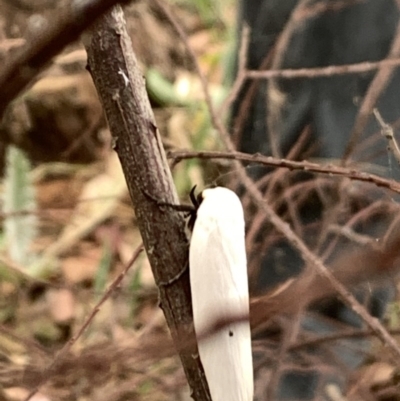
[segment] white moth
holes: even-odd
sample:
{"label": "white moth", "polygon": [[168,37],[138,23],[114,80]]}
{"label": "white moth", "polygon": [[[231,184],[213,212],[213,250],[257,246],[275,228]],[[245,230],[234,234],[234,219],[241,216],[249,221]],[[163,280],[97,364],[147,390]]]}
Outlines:
{"label": "white moth", "polygon": [[[190,244],[190,280],[193,309],[194,326],[197,334],[203,333],[218,318],[229,318],[233,316],[249,316],[249,299],[243,209],[240,201],[236,194],[227,188],[218,187],[204,190],[199,197],[199,205]],[[253,372],[250,325],[248,320],[229,324],[220,331],[199,341],[198,350],[213,401],[253,401]]]}

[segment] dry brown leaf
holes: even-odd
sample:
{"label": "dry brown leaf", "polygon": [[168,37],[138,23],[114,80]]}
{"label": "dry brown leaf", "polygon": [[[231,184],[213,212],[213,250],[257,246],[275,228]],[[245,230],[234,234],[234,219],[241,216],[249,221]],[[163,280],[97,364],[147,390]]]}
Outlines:
{"label": "dry brown leaf", "polygon": [[71,291],[67,289],[50,289],[46,294],[48,302],[49,308],[50,313],[54,321],[58,323],[64,323],[70,321],[74,317],[75,307],[75,298]]}

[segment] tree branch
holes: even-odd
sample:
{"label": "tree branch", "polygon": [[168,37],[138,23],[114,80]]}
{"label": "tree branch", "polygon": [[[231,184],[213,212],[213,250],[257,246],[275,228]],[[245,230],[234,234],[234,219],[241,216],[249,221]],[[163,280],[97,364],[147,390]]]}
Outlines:
{"label": "tree branch", "polygon": [[269,156],[264,156],[260,154],[249,154],[240,152],[232,151],[223,152],[219,151],[170,151],[167,156],[175,161],[176,164],[182,160],[195,158],[206,159],[220,159],[242,161],[252,164],[258,164],[275,168],[286,168],[290,170],[299,170],[332,176],[336,176],[348,178],[352,180],[370,183],[380,187],[388,189],[396,193],[400,193],[400,185],[397,181],[389,179],[373,174],[357,170],[353,168],[345,167],[329,164],[319,164],[306,161],[298,161],[276,158]]}
{"label": "tree branch", "polygon": [[59,53],[63,48],[72,42],[76,41],[84,30],[92,24],[100,16],[117,3],[128,3],[128,0],[93,0],[84,2],[79,6],[72,6],[67,15],[60,13],[50,27],[27,43],[16,56],[9,61],[0,73],[0,86],[1,90],[0,103],[0,118],[1,118],[7,106],[49,63],[52,57]]}
{"label": "tree branch", "polygon": [[[104,107],[117,152],[119,156],[135,211],[138,224],[155,279],[159,289],[160,303],[176,345],[182,342],[182,338],[192,338],[195,345],[192,321],[191,301],[188,272],[188,242],[185,234],[183,217],[171,208],[162,207],[157,200],[173,204],[178,202],[177,196],[152,110],[146,93],[143,76],[139,68],[126,27],[122,9],[118,6],[97,23],[89,39],[85,40],[90,71]],[[196,350],[191,347],[179,353],[194,399],[198,401],[210,401],[208,387],[199,358],[195,356]]]}

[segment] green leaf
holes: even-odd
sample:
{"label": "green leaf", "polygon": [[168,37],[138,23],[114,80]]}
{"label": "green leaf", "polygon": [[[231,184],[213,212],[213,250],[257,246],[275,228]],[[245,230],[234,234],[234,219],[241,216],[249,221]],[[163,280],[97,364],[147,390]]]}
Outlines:
{"label": "green leaf", "polygon": [[31,166],[29,161],[24,152],[13,146],[8,146],[6,153],[6,169],[4,181],[3,206],[3,212],[7,216],[4,223],[4,234],[10,258],[21,266],[25,266],[31,262],[33,258],[30,248],[37,232],[37,217],[31,212],[36,209],[35,192],[33,184],[30,176]]}

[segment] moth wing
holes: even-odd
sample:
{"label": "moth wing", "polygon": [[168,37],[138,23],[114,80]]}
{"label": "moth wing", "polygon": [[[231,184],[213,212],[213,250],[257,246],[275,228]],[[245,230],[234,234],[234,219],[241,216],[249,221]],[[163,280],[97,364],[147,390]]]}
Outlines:
{"label": "moth wing", "polygon": [[[249,313],[249,305],[247,267],[244,238],[244,218],[218,219],[202,215],[196,222],[192,236],[190,250],[190,276],[195,329],[198,334],[203,331],[218,318],[228,318]],[[203,365],[213,401],[229,400],[234,401],[251,401],[253,396],[253,375],[250,326],[248,322],[231,323],[216,334],[199,342],[199,354]]]}

